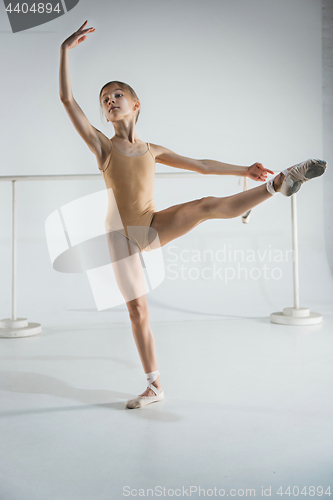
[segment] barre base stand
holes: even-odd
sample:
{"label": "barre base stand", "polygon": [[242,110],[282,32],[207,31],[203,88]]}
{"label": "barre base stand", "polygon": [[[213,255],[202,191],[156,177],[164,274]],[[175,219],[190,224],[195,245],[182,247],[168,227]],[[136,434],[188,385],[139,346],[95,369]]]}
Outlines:
{"label": "barre base stand", "polygon": [[323,318],[321,314],[314,312],[310,312],[309,308],[294,308],[288,307],[284,308],[282,312],[275,312],[270,315],[270,320],[272,323],[293,325],[297,325],[301,326],[306,325],[312,325],[317,324],[322,322]]}
{"label": "barre base stand", "polygon": [[38,334],[42,332],[42,328],[40,324],[36,323],[28,322],[27,318],[18,318],[15,320],[7,319],[0,320],[0,338],[12,338],[32,336]]}
{"label": "barre base stand", "polygon": [[297,225],[297,213],[296,194],[291,196],[292,231],[293,262],[293,281],[294,303],[294,307],[285,307],[282,312],[275,312],[270,315],[270,321],[273,323],[289,325],[297,325],[301,326],[306,325],[312,325],[321,323],[323,319],[322,315],[318,313],[312,312],[307,308],[299,307],[299,283],[298,260],[298,248]]}

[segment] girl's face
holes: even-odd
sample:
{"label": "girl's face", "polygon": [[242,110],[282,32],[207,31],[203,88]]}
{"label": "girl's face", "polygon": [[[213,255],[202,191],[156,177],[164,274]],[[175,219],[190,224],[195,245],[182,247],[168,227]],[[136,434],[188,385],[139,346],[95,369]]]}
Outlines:
{"label": "girl's face", "polygon": [[119,88],[115,85],[109,85],[103,89],[101,98],[101,102],[107,121],[113,122],[118,121],[126,117],[131,118],[135,118],[136,113],[140,105],[139,101],[134,101],[129,94],[125,91]]}

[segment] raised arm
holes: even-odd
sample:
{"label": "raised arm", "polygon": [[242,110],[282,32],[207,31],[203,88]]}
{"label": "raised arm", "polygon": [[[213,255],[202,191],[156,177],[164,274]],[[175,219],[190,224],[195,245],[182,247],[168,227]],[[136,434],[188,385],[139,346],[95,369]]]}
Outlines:
{"label": "raised arm", "polygon": [[92,126],[84,113],[74,98],[72,92],[69,67],[69,50],[75,47],[87,38],[86,33],[94,32],[94,28],[82,29],[87,25],[87,20],[77,31],[62,43],[60,51],[59,91],[61,100],[73,124],[77,131],[86,143],[90,149],[98,158],[102,158],[103,148],[104,144],[108,144],[108,140],[104,134]]}

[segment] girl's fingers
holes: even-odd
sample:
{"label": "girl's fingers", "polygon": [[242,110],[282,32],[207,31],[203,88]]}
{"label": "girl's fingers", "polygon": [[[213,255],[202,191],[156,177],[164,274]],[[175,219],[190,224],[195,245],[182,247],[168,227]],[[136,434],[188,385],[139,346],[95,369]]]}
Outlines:
{"label": "girl's fingers", "polygon": [[84,35],[92,30],[92,32],[96,30],[93,28],[89,28],[91,29],[84,30],[80,32],[75,33],[76,37],[81,38],[83,38],[84,41],[87,37],[88,36]]}
{"label": "girl's fingers", "polygon": [[261,170],[265,171],[263,172],[267,174],[268,173],[274,174],[274,172],[268,169],[263,167],[264,166],[259,167],[261,168]]}
{"label": "girl's fingers", "polygon": [[80,30],[85,26],[88,21],[85,21],[81,27],[78,29]]}
{"label": "girl's fingers", "polygon": [[89,21],[87,21],[77,30],[76,34],[77,33],[81,32],[80,33],[86,32],[90,30],[95,30],[95,28],[91,27],[90,28],[86,28],[84,31],[83,28],[87,23]]}
{"label": "girl's fingers", "polygon": [[257,164],[258,167],[265,171],[266,174],[267,172],[271,174],[274,174],[274,172],[262,166],[264,165],[261,164]]}

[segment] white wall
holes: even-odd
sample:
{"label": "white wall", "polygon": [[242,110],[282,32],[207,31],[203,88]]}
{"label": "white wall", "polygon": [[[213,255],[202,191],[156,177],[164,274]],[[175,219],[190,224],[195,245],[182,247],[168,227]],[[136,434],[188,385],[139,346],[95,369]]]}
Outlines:
{"label": "white wall", "polygon": [[[0,46],[2,65],[1,147],[0,174],[99,173],[95,158],[75,130],[60,102],[58,91],[59,45],[86,20],[97,29],[84,43],[70,51],[71,76],[74,96],[93,125],[111,138],[114,129],[100,122],[98,97],[101,86],[114,78],[129,83],[140,96],[142,108],[137,130],[142,140],[164,145],[182,155],[244,165],[260,161],[268,168],[278,171],[310,157],[322,157],[322,4],[315,0],[252,0],[222,1],[176,0],[165,2],[129,0],[117,3],[82,1],[67,15],[38,28],[13,35],[4,14],[0,19]],[[148,295],[152,319],[226,316],[263,316],[292,304],[291,260],[286,260],[286,252],[291,249],[290,200],[279,195],[254,209],[249,226],[242,225],[240,219],[208,221],[163,248],[167,275],[162,285]],[[127,320],[125,306],[98,314],[86,275],[59,274],[51,268],[45,240],[44,223],[49,214],[67,202],[101,189],[105,186],[101,181],[31,182],[18,184],[18,313],[35,321],[48,322],[51,317],[67,322],[116,321]],[[298,196],[299,220],[301,305],[323,313],[331,311],[333,293],[324,240],[323,205],[323,177],[304,186]],[[247,263],[249,273],[254,266],[261,271],[261,278],[236,278],[226,283],[220,279],[183,279],[170,271],[170,251],[203,257],[205,248],[214,251],[214,261],[207,266],[237,267],[238,262],[219,263],[215,253],[224,249],[255,251],[256,261]],[[237,177],[207,176],[194,180],[156,180],[155,201],[158,210],[207,195],[226,196],[240,191]],[[10,185],[0,183],[2,257],[1,318],[10,316]],[[262,266],[267,264],[269,273],[278,266],[280,279],[264,279]],[[183,262],[184,267],[195,267],[200,276],[202,262]],[[157,171],[174,171],[171,167],[157,165]],[[281,254],[284,261],[277,263],[271,255]]]}
{"label": "white wall", "polygon": [[[332,139],[333,135],[333,2],[330,0],[322,0],[322,51],[323,73],[323,154],[329,165],[333,165],[333,143]],[[331,271],[333,275],[333,226],[332,222],[333,210],[333,170],[331,167],[325,176],[324,191],[324,227],[326,248]]]}

